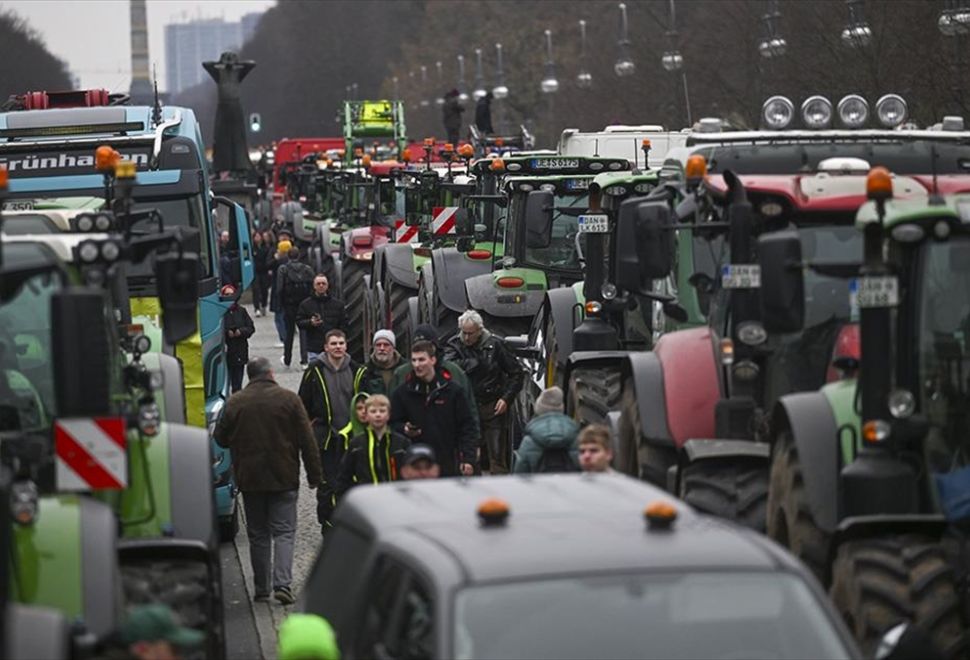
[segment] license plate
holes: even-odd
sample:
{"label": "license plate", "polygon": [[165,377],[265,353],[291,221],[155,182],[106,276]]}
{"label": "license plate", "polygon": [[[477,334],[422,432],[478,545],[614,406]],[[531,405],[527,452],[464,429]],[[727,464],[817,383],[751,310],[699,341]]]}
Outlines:
{"label": "license plate", "polygon": [[894,276],[880,276],[876,277],[865,277],[851,280],[849,289],[850,297],[853,304],[859,308],[872,308],[895,307],[899,302],[898,279]]}
{"label": "license plate", "polygon": [[576,169],[580,166],[578,159],[560,158],[549,158],[545,159],[532,159],[530,164],[532,169]]}
{"label": "license plate", "polygon": [[589,186],[589,179],[566,179],[566,190],[588,190]]}
{"label": "license plate", "polygon": [[741,289],[760,288],[761,284],[761,275],[760,266],[756,264],[728,264],[722,266],[721,272],[722,280],[722,288],[727,289]]}
{"label": "license plate", "polygon": [[578,218],[578,231],[581,233],[609,233],[609,223],[607,214],[592,214],[590,215],[580,215]]}
{"label": "license plate", "polygon": [[3,203],[2,210],[11,212],[18,211],[30,211],[34,210],[34,200],[9,200]]}

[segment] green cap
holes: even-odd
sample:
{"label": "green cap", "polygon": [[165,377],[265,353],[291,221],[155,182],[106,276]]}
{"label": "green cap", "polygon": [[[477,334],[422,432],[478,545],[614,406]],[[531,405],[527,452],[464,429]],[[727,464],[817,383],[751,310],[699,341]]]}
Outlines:
{"label": "green cap", "polygon": [[317,615],[295,613],[289,615],[282,623],[279,630],[278,643],[278,660],[339,660],[340,654],[333,629],[327,620]]}
{"label": "green cap", "polygon": [[191,628],[181,626],[170,608],[161,604],[136,605],[129,613],[127,619],[121,629],[121,637],[125,643],[130,644],[140,641],[167,641],[179,647],[190,647],[199,645],[205,640],[205,633]]}

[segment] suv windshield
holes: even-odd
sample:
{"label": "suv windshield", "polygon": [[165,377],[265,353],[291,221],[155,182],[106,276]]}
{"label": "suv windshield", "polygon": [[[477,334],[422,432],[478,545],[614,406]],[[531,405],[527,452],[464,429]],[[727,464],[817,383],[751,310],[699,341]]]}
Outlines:
{"label": "suv windshield", "polygon": [[[556,269],[579,270],[581,266],[576,248],[576,237],[578,233],[578,215],[563,213],[557,209],[564,208],[583,210],[588,209],[588,195],[584,193],[575,195],[555,195],[554,200],[554,206],[557,210],[553,211],[552,236],[550,246],[542,248],[526,248],[526,263],[532,265],[545,266]],[[524,211],[525,204],[521,203],[518,207]]]}
{"label": "suv windshield", "polygon": [[799,578],[785,573],[708,572],[688,574],[642,574],[568,578],[478,586],[460,592],[456,600],[454,650],[455,658],[733,658],[846,658],[850,653],[811,592]]}
{"label": "suv windshield", "polygon": [[[46,429],[55,413],[54,382],[51,342],[51,297],[60,287],[60,280],[53,272],[31,276],[23,282],[13,297],[0,305],[0,431],[33,431]],[[12,279],[17,275],[4,275]]]}
{"label": "suv windshield", "polygon": [[970,238],[962,237],[945,242],[928,241],[924,248],[920,298],[918,351],[921,409],[928,419],[931,427],[925,444],[929,462],[934,472],[949,472],[970,462],[970,422],[967,411],[970,406],[970,390],[966,375],[970,369]]}

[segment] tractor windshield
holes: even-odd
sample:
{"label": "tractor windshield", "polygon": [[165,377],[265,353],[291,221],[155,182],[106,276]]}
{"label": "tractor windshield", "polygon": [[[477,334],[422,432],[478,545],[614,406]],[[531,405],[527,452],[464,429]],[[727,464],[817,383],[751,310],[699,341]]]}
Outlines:
{"label": "tractor windshield", "polygon": [[928,241],[923,248],[922,275],[920,279],[918,356],[921,409],[931,423],[925,449],[933,472],[949,472],[970,462],[970,351],[970,237],[959,237],[946,242]]}
{"label": "tractor windshield", "polygon": [[[16,274],[4,275],[4,299],[0,308],[0,433],[13,431],[20,432],[44,430],[55,413],[54,380],[51,340],[51,296],[62,287],[60,278],[52,271],[30,276],[15,285]],[[16,290],[9,300],[7,286]],[[5,246],[5,252],[9,252],[9,246]]]}
{"label": "tractor windshield", "polygon": [[[584,193],[572,195],[555,195],[554,204],[551,244],[546,248],[526,248],[526,261],[528,265],[565,270],[580,271],[580,256],[577,250],[576,238],[578,234],[578,213],[563,212],[563,209],[573,209],[580,211],[588,208],[588,195]],[[520,208],[525,208],[523,203]]]}

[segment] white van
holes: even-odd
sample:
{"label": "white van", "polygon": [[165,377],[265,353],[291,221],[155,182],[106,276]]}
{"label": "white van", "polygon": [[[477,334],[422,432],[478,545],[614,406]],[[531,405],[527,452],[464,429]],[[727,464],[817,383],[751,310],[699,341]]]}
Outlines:
{"label": "white van", "polygon": [[[645,167],[654,168],[662,165],[670,149],[685,145],[689,132],[670,132],[660,125],[612,125],[599,132],[582,132],[574,128],[565,129],[562,133],[558,147],[559,154],[571,156],[595,156],[615,158],[626,158],[636,167]],[[645,163],[642,145],[644,139],[650,140],[649,162]]]}

